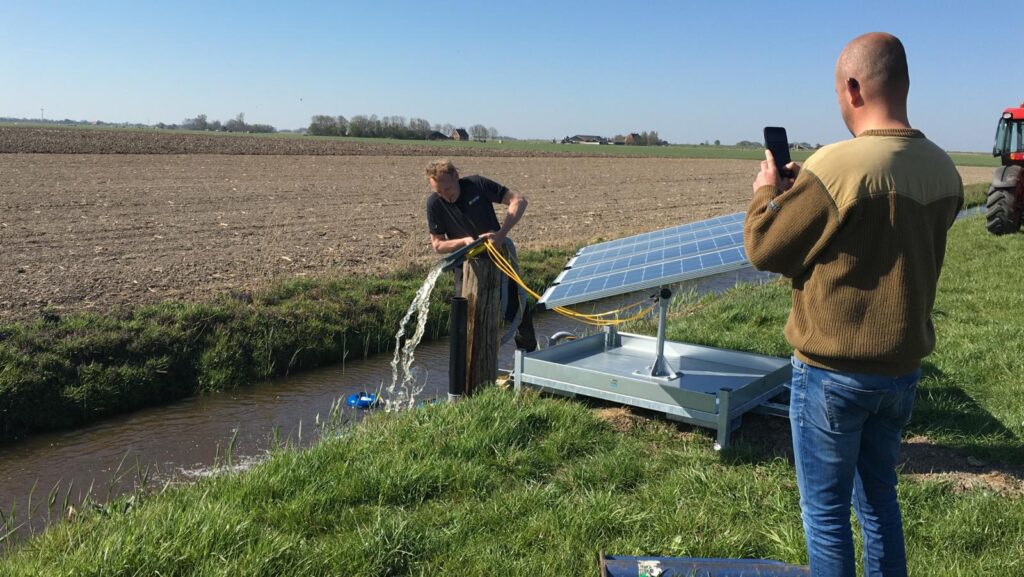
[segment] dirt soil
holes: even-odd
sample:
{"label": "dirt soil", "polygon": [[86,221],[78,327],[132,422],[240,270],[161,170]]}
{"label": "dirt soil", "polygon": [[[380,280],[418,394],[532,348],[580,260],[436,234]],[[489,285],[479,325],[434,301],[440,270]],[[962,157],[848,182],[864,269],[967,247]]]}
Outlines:
{"label": "dirt soil", "polygon": [[[347,155],[101,154],[11,153],[0,156],[0,322],[36,317],[46,305],[56,312],[108,309],[170,299],[207,300],[229,291],[254,291],[276,279],[312,276],[378,273],[415,262],[433,262],[439,257],[429,251],[423,204],[429,192],[422,169],[432,157],[395,154],[388,145],[375,150],[362,145],[362,153]],[[521,249],[580,245],[746,209],[756,161],[635,158],[510,157],[457,158],[462,175],[481,173],[525,194],[530,202],[526,215],[512,235]],[[991,169],[965,169],[965,183],[987,179]]]}
{"label": "dirt soil", "polygon": [[[213,132],[209,133],[91,128],[0,126],[0,153],[105,154],[219,154],[242,155],[327,155],[412,156],[437,154],[438,147],[421,141],[411,141],[400,143],[329,139],[286,134],[258,135]],[[488,156],[509,157],[538,156],[534,152],[462,146],[457,142],[444,147],[444,154],[451,156]],[[599,156],[602,155],[573,152],[547,152],[542,155],[562,157]]]}

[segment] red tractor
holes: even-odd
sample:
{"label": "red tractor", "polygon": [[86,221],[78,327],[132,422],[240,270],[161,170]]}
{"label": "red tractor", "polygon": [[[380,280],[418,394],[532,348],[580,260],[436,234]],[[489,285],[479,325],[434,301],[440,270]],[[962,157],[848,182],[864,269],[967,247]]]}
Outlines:
{"label": "red tractor", "polygon": [[999,122],[992,155],[1001,157],[1002,166],[995,170],[987,199],[987,228],[989,232],[999,235],[1017,232],[1020,228],[1024,209],[1024,103],[1018,108],[1007,108],[1003,113]]}

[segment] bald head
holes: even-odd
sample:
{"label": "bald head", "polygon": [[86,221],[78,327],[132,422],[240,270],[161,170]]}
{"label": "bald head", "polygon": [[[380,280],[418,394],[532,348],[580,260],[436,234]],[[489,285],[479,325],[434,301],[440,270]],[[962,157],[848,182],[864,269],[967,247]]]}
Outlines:
{"label": "bald head", "polygon": [[910,85],[906,55],[903,45],[900,40],[891,34],[876,32],[862,35],[854,39],[845,47],[838,60],[836,68],[837,84],[856,82],[864,98],[867,102],[880,100],[891,105],[905,105]]}

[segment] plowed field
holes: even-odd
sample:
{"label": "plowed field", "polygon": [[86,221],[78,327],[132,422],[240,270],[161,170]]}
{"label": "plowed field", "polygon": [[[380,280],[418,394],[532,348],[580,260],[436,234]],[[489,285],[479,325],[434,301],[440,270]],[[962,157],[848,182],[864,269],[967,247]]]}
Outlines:
{"label": "plowed field", "polygon": [[[364,147],[358,155],[92,154],[0,153],[0,321],[31,318],[46,304],[60,311],[93,310],[171,299],[205,300],[228,291],[251,291],[279,278],[382,272],[415,261],[431,261],[423,207],[428,191],[421,169],[432,157],[393,153],[387,146],[377,151]],[[524,193],[530,201],[528,212],[512,235],[521,249],[573,245],[630,234],[745,209],[757,164],[752,161],[633,158],[469,157],[456,159],[464,174],[481,173]],[[992,169],[965,169],[965,183],[987,179]]]}
{"label": "plowed field", "polygon": [[[394,142],[375,139],[367,141],[310,137],[284,134],[261,135],[143,130],[124,130],[81,127],[77,128],[0,125],[0,153],[95,154],[227,154],[232,155],[367,156],[410,156],[433,155],[442,149],[446,155],[458,156],[523,157],[539,154],[531,151],[494,148],[481,148],[469,143],[435,143],[413,140]],[[605,155],[581,149],[542,153],[550,157],[607,156],[612,147],[601,147]]]}

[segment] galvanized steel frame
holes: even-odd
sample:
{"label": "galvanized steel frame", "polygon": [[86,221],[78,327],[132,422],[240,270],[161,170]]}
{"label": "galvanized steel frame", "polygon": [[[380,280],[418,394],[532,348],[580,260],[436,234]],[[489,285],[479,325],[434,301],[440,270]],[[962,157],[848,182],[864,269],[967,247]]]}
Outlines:
{"label": "galvanized steel frame", "polygon": [[[654,362],[658,345],[656,338],[607,330],[602,333],[528,353],[516,350],[514,370],[515,387],[533,386],[542,390],[568,396],[582,395],[659,412],[671,419],[713,429],[716,433],[716,448],[728,447],[732,432],[741,424],[742,416],[782,393],[790,377],[790,361],[786,359],[704,346],[666,341],[666,351],[679,360],[675,368],[684,374],[680,379],[669,379],[635,374],[650,367],[635,368],[637,363]],[[709,375],[734,377],[738,384],[711,391],[693,389],[691,381]],[[734,366],[736,373],[688,370],[686,364],[700,364]]]}

